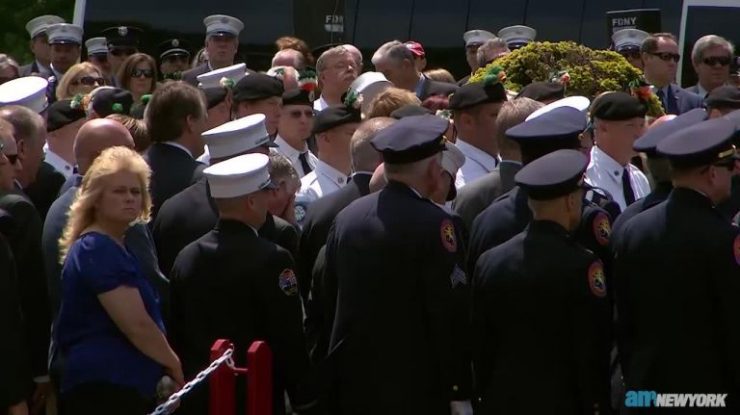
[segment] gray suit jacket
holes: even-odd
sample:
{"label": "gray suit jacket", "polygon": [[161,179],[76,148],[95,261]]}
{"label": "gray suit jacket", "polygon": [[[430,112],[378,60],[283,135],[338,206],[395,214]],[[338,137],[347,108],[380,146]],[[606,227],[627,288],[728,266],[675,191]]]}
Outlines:
{"label": "gray suit jacket", "polygon": [[453,203],[453,207],[455,211],[462,219],[468,229],[470,229],[476,216],[486,208],[499,196],[509,191],[515,186],[514,177],[521,168],[522,164],[504,159],[495,170],[476,180],[467,184],[458,190],[457,197]]}

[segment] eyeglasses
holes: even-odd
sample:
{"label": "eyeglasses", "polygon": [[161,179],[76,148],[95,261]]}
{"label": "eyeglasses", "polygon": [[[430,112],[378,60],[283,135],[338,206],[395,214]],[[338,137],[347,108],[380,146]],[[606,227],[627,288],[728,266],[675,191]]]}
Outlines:
{"label": "eyeglasses", "polygon": [[677,63],[680,59],[680,54],[673,53],[667,52],[657,52],[653,53],[649,53],[650,55],[655,56],[666,62],[673,60],[673,61]]}
{"label": "eyeglasses", "polygon": [[106,84],[105,79],[101,77],[84,76],[74,81],[71,84],[76,86],[80,84],[88,86],[92,86],[96,84],[100,86],[104,85]]}
{"label": "eyeglasses", "polygon": [[730,65],[731,61],[730,57],[725,56],[723,57],[708,57],[703,59],[702,61],[705,65],[712,66],[718,65],[722,66],[726,66]]}
{"label": "eyeglasses", "polygon": [[111,54],[117,57],[125,55],[129,56],[134,54],[137,53],[137,50],[132,48],[117,48],[109,51]]}
{"label": "eyeglasses", "polygon": [[153,78],[154,76],[154,71],[151,69],[135,69],[131,71],[131,77],[135,78],[142,77],[142,76],[146,78]]}
{"label": "eyeglasses", "polygon": [[297,110],[292,110],[288,112],[292,119],[293,118],[297,119],[301,117],[301,115],[305,116],[305,117],[310,119],[314,117],[314,113],[313,110],[303,110],[305,111]]}

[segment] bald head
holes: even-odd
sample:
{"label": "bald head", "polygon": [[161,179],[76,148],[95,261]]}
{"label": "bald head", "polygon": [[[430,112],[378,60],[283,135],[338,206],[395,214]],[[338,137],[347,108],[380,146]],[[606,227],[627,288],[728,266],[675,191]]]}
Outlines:
{"label": "bald head", "polygon": [[306,64],[305,59],[302,53],[296,50],[292,49],[284,49],[277,52],[274,56],[272,60],[272,67],[279,66],[285,66],[292,67],[296,69],[301,70],[305,69]]}
{"label": "bald head", "polygon": [[373,172],[382,161],[381,155],[372,147],[371,142],[378,132],[396,122],[395,119],[388,117],[377,117],[363,121],[354,133],[352,137],[350,145],[353,169],[356,172]]}
{"label": "bald head", "polygon": [[85,123],[78,132],[75,139],[74,148],[75,155],[78,165],[79,173],[84,175],[95,159],[102,151],[108,148],[118,146],[124,146],[134,149],[134,141],[129,131],[120,123],[116,121],[108,119],[95,119]]}

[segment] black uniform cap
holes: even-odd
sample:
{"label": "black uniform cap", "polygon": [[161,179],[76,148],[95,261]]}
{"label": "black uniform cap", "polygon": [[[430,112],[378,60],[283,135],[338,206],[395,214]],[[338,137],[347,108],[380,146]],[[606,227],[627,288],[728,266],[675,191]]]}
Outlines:
{"label": "black uniform cap", "polygon": [[740,88],[730,85],[726,85],[714,89],[709,93],[705,99],[705,105],[709,108],[719,108],[740,109]]}
{"label": "black uniform cap", "polygon": [[190,56],[190,48],[188,43],[184,40],[175,38],[176,39],[169,39],[163,42],[158,45],[158,53],[160,60],[168,56],[179,55]]}
{"label": "black uniform cap", "polygon": [[255,73],[246,76],[237,82],[234,88],[234,102],[253,101],[275,97],[282,97],[284,90],[282,82],[276,78],[265,74]]}
{"label": "black uniform cap", "polygon": [[595,101],[592,106],[590,114],[592,118],[610,121],[619,121],[628,120],[634,118],[644,117],[647,112],[647,107],[637,98],[623,92],[611,92],[598,97]]}
{"label": "black uniform cap", "polygon": [[658,126],[649,128],[641,137],[634,142],[633,147],[635,151],[645,153],[648,157],[655,158],[662,157],[657,153],[656,148],[661,141],[673,133],[706,120],[707,116],[707,112],[702,108],[696,108],[673,119],[665,122]]}
{"label": "black uniform cap", "polygon": [[96,114],[103,118],[114,113],[129,115],[133,104],[133,96],[129,91],[119,88],[106,88],[95,93],[92,99],[92,107]]}
{"label": "black uniform cap", "polygon": [[411,116],[426,115],[432,114],[432,111],[424,107],[418,105],[412,104],[407,104],[393,111],[390,115],[393,118],[398,120],[407,117]]}
{"label": "black uniform cap", "polygon": [[206,99],[207,105],[207,109],[211,109],[224,101],[228,95],[228,91],[226,87],[220,86],[216,86],[212,87],[200,88],[204,92]]}
{"label": "black uniform cap", "polygon": [[585,129],[587,125],[587,116],[576,108],[564,106],[557,108],[530,120],[506,130],[506,136],[519,144],[523,160],[525,164],[553,151],[563,149],[575,149],[580,147],[579,136]]}
{"label": "black uniform cap", "polygon": [[444,150],[446,141],[443,135],[446,131],[449,125],[448,121],[433,115],[421,115],[402,118],[392,125],[380,131],[371,141],[371,145],[382,154],[385,163],[394,164],[402,164],[415,162],[427,158]]}
{"label": "black uniform cap", "polygon": [[314,118],[314,124],[313,133],[318,134],[348,123],[357,123],[361,122],[361,113],[355,109],[343,105],[339,106],[329,107],[319,112]]}
{"label": "black uniform cap", "polygon": [[561,99],[565,97],[565,88],[563,84],[555,82],[533,82],[523,88],[516,97],[517,98],[526,97],[540,102],[545,101],[553,101]]}
{"label": "black uniform cap", "polygon": [[486,84],[485,82],[467,83],[458,89],[449,99],[449,109],[454,110],[462,110],[474,107],[478,105],[489,103],[496,103],[508,101],[504,86],[499,82],[492,84]]}
{"label": "black uniform cap", "polygon": [[120,26],[116,27],[110,27],[103,30],[102,34],[107,40],[109,49],[124,48],[136,48],[138,49],[143,30],[139,28],[128,26]]}
{"label": "black uniform cap", "polygon": [[582,187],[584,182],[584,173],[588,164],[588,158],[577,150],[561,149],[545,155],[523,167],[515,176],[515,182],[527,191],[528,197],[537,200],[545,200],[552,199],[569,194]]}
{"label": "black uniform cap", "polygon": [[308,91],[303,90],[299,88],[284,92],[282,95],[282,99],[283,105],[300,105],[313,107],[313,102]]}
{"label": "black uniform cap", "polygon": [[718,118],[708,120],[673,133],[660,142],[657,147],[657,151],[668,159],[673,167],[680,168],[693,168],[723,162],[731,162],[737,157],[733,140],[736,130],[735,123],[727,118]]}
{"label": "black uniform cap", "polygon": [[86,117],[85,111],[79,106],[73,108],[71,99],[67,99],[63,100],[57,101],[50,105],[47,111],[48,116],[47,125],[47,132],[51,132],[57,130]]}

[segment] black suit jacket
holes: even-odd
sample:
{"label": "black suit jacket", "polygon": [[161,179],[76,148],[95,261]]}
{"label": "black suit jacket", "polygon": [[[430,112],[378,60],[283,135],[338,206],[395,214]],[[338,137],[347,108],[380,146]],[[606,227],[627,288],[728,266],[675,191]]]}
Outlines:
{"label": "black suit jacket", "polygon": [[370,193],[369,186],[371,174],[359,173],[353,176],[347,185],[327,196],[320,198],[309,205],[302,229],[299,247],[300,254],[297,259],[299,284],[304,301],[311,287],[311,276],[313,267],[320,249],[326,242],[331,225],[339,212],[355,200]]}
{"label": "black suit jacket", "polygon": [[197,181],[202,175],[205,165],[197,161],[182,149],[163,143],[153,143],[146,152],[144,156],[152,171],[150,187],[153,205],[152,218],[156,218],[158,211],[166,200],[183,190]]}
{"label": "black suit jacket", "polygon": [[504,160],[499,164],[495,170],[476,180],[467,184],[458,190],[456,199],[453,203],[453,207],[455,211],[462,219],[468,229],[471,229],[473,222],[477,216],[497,198],[503,194],[511,190],[515,185],[514,178],[516,174],[522,167],[521,163],[513,162]]}
{"label": "black suit jacket", "polygon": [[[166,201],[154,222],[152,230],[159,257],[160,269],[168,276],[177,256],[183,248],[200,237],[211,231],[218,221],[218,211],[210,195],[207,180],[202,178],[194,184]],[[281,218],[268,215],[266,222],[259,230],[260,235],[288,250],[292,255],[296,255],[298,250],[298,234],[297,229]]]}
{"label": "black suit jacket", "polygon": [[31,185],[24,189],[24,193],[31,199],[43,222],[51,205],[57,197],[62,186],[66,180],[64,175],[54,169],[51,165],[44,161],[40,166],[36,179]]}
{"label": "black suit jacket", "polygon": [[426,99],[431,96],[438,95],[446,97],[453,93],[457,91],[458,87],[457,85],[448,83],[438,82],[428,78],[425,79],[419,98],[422,102]]}
{"label": "black suit jacket", "polygon": [[42,222],[37,212],[30,201],[24,196],[11,193],[0,194],[0,208],[8,213],[13,218],[13,229],[6,236],[15,259],[19,277],[18,284],[20,296],[21,306],[28,335],[28,347],[26,351],[29,357],[34,377],[47,374],[47,360],[51,326],[49,313],[48,294],[41,245]]}
{"label": "black suit jacket", "polygon": [[[223,220],[212,230],[189,245],[178,255],[172,270],[172,320],[169,333],[172,343],[182,362],[185,375],[189,379],[209,363],[209,349],[216,339],[230,339],[235,345],[234,359],[239,366],[245,366],[245,352],[254,340],[266,340],[273,353],[274,399],[273,410],[276,415],[284,413],[283,397],[286,389],[296,408],[313,400],[298,386],[308,374],[309,364],[301,325],[302,313],[292,257],[288,251],[259,236],[248,226],[237,221]],[[200,387],[191,398],[184,400],[178,412],[197,414],[206,413],[207,387]],[[244,377],[239,377],[237,391],[238,413],[244,413],[243,404],[245,398]]]}

